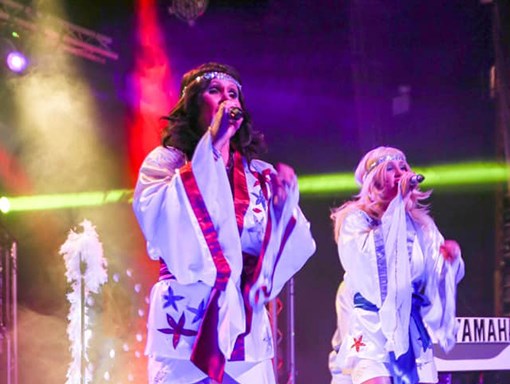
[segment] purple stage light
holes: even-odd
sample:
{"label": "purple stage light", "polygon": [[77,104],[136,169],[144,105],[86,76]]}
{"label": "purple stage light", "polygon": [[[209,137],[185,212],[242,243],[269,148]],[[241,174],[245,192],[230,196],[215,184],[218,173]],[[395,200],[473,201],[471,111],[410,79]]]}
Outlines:
{"label": "purple stage light", "polygon": [[8,53],[6,60],[8,68],[12,71],[15,72],[19,73],[23,71],[27,66],[28,62],[25,56],[19,52],[15,51]]}

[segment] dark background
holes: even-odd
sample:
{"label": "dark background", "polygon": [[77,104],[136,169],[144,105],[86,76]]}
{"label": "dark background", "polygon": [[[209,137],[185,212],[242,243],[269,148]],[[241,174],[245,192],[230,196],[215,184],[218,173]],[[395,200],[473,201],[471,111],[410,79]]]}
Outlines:
{"label": "dark background", "polygon": [[[168,2],[159,0],[157,4],[159,21],[163,29],[164,45],[173,75],[166,87],[176,93],[181,75],[190,68],[206,61],[220,61],[235,66],[243,78],[243,90],[256,127],[264,131],[269,147],[267,161],[290,163],[299,175],[329,172],[352,172],[363,153],[378,145],[396,146],[404,151],[411,165],[426,165],[497,159],[497,137],[494,100],[490,96],[490,69],[494,62],[491,23],[492,5],[473,0],[427,1],[368,1],[308,0],[211,1],[205,13],[191,26],[167,12]],[[112,271],[132,266],[142,279],[146,291],[155,276],[155,267],[146,264],[142,239],[127,203],[108,207],[6,215],[2,220],[3,226],[17,239],[19,246],[19,297],[22,310],[36,315],[36,321],[22,316],[22,325],[31,328],[35,334],[20,338],[21,383],[29,383],[27,371],[35,345],[39,353],[58,356],[67,348],[63,326],[68,306],[63,293],[67,289],[58,248],[65,240],[68,230],[86,217],[93,220],[102,239]],[[100,128],[103,141],[110,150],[118,173],[99,186],[104,189],[133,188],[128,173],[127,126],[132,107],[128,79],[134,66],[136,41],[135,6],[132,1],[94,1],[65,1],[66,10],[60,16],[72,23],[112,37],[114,50],[119,53],[119,59],[103,65],[79,59],[78,64],[94,93],[102,123]],[[296,277],[296,350],[298,383],[328,383],[327,362],[331,337],[335,329],[334,296],[343,273],[337,257],[329,215],[330,209],[343,203],[350,195],[340,194],[324,196],[301,196],[301,206],[310,221],[318,247],[316,254]],[[436,190],[430,199],[431,213],[445,237],[455,239],[461,244],[467,273],[459,288],[458,316],[494,316],[494,269],[498,194],[495,185]],[[15,153],[26,151],[23,140],[16,138],[17,119],[10,113],[12,100],[8,87],[1,91],[0,120],[4,144]],[[409,90],[409,108],[395,112],[392,107],[402,85]],[[42,379],[50,370],[44,362],[35,365],[41,383],[63,382],[63,375],[56,381]],[[11,186],[0,180],[0,195],[16,196]],[[58,340],[41,337],[48,328],[59,328]],[[129,302],[129,295],[109,287],[111,295]],[[130,315],[125,304],[125,326],[139,326],[127,320]],[[66,374],[65,358],[57,374]],[[5,72],[0,82],[9,81]]]}

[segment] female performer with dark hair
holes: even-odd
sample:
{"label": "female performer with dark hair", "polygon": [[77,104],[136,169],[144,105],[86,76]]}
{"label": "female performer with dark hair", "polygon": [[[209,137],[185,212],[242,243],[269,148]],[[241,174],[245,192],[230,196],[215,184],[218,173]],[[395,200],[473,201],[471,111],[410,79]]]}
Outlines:
{"label": "female performer with dark hair", "polygon": [[232,67],[215,63],[207,63],[184,74],[181,85],[181,98],[167,118],[169,122],[160,145],[148,155],[141,168],[134,196],[134,210],[146,239],[149,257],[160,262],[160,276],[151,293],[146,353],[149,357],[149,383],[275,383],[271,361],[274,346],[268,316],[264,305],[278,294],[286,282],[300,269],[316,249],[308,223],[298,207],[297,177],[291,167],[281,164],[274,169],[271,165],[258,159],[264,147],[263,136],[254,130],[244,102],[240,77]]}
{"label": "female performer with dark hair", "polygon": [[417,174],[412,172],[403,153],[396,148],[378,147],[365,155],[356,169],[355,179],[362,188],[355,198],[334,211],[332,215],[340,260],[345,274],[337,294],[336,304],[338,319],[337,330],[333,339],[333,351],[330,355],[330,367],[333,384],[347,383],[351,381],[355,384],[401,384],[436,383],[438,379],[432,352],[432,341],[437,342],[446,352],[452,348],[456,340],[457,323],[455,316],[456,286],[465,273],[459,245],[453,240],[444,240],[422,202],[431,193],[419,191]]}

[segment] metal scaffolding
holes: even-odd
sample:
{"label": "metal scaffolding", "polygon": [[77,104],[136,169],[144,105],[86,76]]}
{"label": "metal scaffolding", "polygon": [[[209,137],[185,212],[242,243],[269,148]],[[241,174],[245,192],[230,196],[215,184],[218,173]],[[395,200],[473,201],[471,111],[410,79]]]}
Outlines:
{"label": "metal scaffolding", "polygon": [[[35,11],[30,7],[20,4],[10,0],[0,0],[0,23],[4,23],[28,32],[42,34],[51,41],[57,43],[60,48],[74,55],[96,62],[104,64],[109,60],[118,60],[118,54],[111,49],[112,38],[70,23],[56,17],[45,15],[39,12]],[[41,23],[42,19],[49,22]]]}
{"label": "metal scaffolding", "polygon": [[[507,1],[495,1],[493,9],[493,37],[495,52],[495,77],[494,84],[497,103],[497,152],[499,157],[510,164],[510,78],[509,74],[510,66],[510,50],[509,46],[510,40],[510,6]],[[499,190],[497,201],[496,244],[497,248],[495,266],[495,315],[500,316],[510,316],[510,185],[508,184]]]}
{"label": "metal scaffolding", "polygon": [[17,318],[17,252],[16,243],[0,225],[0,382],[8,384],[18,384],[18,363]]}

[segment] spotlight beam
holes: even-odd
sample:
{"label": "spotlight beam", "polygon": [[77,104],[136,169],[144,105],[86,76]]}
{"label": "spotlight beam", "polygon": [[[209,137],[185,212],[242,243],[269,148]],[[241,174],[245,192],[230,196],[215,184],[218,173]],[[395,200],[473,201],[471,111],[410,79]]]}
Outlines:
{"label": "spotlight beam", "polygon": [[[509,177],[509,168],[506,163],[488,162],[466,162],[464,163],[448,164],[425,167],[413,167],[414,172],[425,175],[425,181],[421,184],[422,188],[431,188],[452,187],[464,185],[481,185],[502,183],[508,181]],[[301,195],[324,195],[342,192],[354,192],[358,189],[352,173],[332,173],[328,174],[307,175],[299,178],[299,186]]]}
{"label": "spotlight beam", "polygon": [[11,212],[34,211],[59,209],[100,206],[112,203],[125,202],[131,201],[133,191],[128,189],[120,189],[118,190],[86,192],[80,193],[56,194],[12,197],[0,197],[0,211],[4,213]]}
{"label": "spotlight beam", "polygon": [[[462,163],[412,168],[416,172],[425,175],[426,179],[421,185],[424,189],[448,187],[491,185],[508,182],[510,169],[506,163],[486,162],[472,162],[468,163]],[[108,204],[132,201],[133,190],[127,189],[90,192],[79,193],[8,197],[0,197],[0,212],[4,213],[86,207],[100,206]],[[358,188],[354,181],[353,173],[333,173],[327,174],[305,175],[298,178],[300,193],[303,196],[329,195],[355,192]]]}

